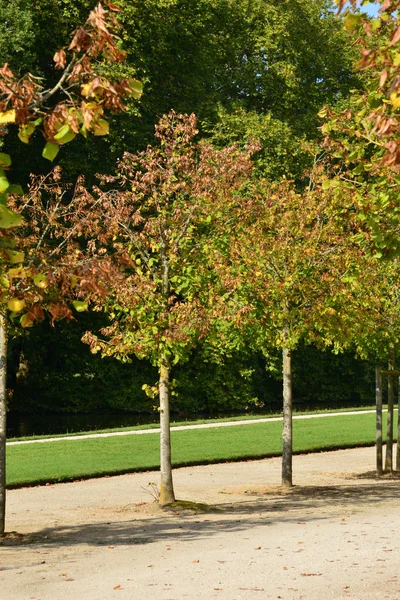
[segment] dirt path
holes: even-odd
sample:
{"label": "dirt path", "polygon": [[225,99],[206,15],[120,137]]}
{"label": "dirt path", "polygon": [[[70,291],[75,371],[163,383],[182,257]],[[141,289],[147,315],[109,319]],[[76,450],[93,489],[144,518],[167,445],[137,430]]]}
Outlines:
{"label": "dirt path", "polygon": [[178,498],[214,505],[196,513],[188,509],[161,511],[151,497],[149,483],[158,481],[158,474],[151,472],[9,491],[7,529],[28,535],[21,540],[12,538],[0,547],[0,598],[6,600],[76,600],[143,599],[172,600],[217,598],[221,600],[257,599],[320,600],[359,599],[400,600],[399,558],[400,554],[400,479],[376,480],[373,473],[374,448],[367,448],[298,456],[294,458],[295,488],[285,495],[279,488],[280,458],[177,469],[174,476]]}

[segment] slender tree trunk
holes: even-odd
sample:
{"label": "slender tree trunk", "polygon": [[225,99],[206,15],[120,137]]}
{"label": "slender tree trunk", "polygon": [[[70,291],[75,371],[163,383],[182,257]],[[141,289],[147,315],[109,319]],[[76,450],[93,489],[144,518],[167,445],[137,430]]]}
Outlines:
{"label": "slender tree trunk", "polygon": [[393,471],[393,438],[394,394],[394,377],[390,373],[390,371],[393,371],[395,367],[394,359],[394,355],[395,354],[391,353],[388,363],[388,369],[389,373],[388,378],[388,396],[387,419],[386,453],[385,464],[385,470],[391,472]]}
{"label": "slender tree trunk", "polygon": [[173,486],[171,454],[170,425],[169,391],[170,381],[170,366],[167,360],[163,359],[161,364],[159,386],[160,410],[160,454],[161,476],[160,494],[159,503],[163,505],[175,502],[175,498]]}
{"label": "slender tree trunk", "polygon": [[293,486],[292,477],[292,361],[292,351],[287,348],[283,348],[283,425],[282,440],[283,444],[282,451],[282,486],[287,488]]}
{"label": "slender tree trunk", "polygon": [[[173,485],[171,455],[170,422],[169,389],[170,391],[170,362],[167,357],[163,355],[160,362],[159,396],[160,402],[160,463],[161,479],[159,504],[163,505],[175,502],[175,497]],[[168,312],[168,305],[170,288],[169,273],[169,265],[166,239],[162,234],[162,238],[160,251],[162,267],[162,293],[164,297]]]}
{"label": "slender tree trunk", "polygon": [[378,366],[376,366],[376,433],[376,467],[377,475],[381,476],[383,472],[383,465],[382,442],[382,381],[381,368]]}
{"label": "slender tree trunk", "polygon": [[6,325],[4,316],[0,314],[0,536],[4,534],[5,530],[5,518],[6,496],[6,382],[7,360],[7,340]]}
{"label": "slender tree trunk", "polygon": [[397,436],[396,455],[396,470],[400,472],[400,378],[399,376],[398,383],[398,413],[397,432]]}

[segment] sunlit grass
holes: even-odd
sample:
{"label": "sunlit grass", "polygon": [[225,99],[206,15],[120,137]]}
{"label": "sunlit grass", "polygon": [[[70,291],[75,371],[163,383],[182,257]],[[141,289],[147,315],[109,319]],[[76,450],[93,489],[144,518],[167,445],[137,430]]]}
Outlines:
{"label": "sunlit grass", "polygon": [[[61,481],[159,468],[159,435],[155,432],[142,435],[132,435],[90,439],[69,440],[62,438],[53,442],[11,445],[7,449],[7,486],[32,485],[38,483]],[[212,463],[273,456],[280,455],[282,422],[272,421],[226,427],[215,426],[207,429],[172,431],[172,454],[174,466]],[[361,412],[352,416],[347,415],[299,420],[294,420],[294,452],[299,453],[371,445],[375,439],[375,414]]]}
{"label": "sunlit grass", "polygon": [[[159,429],[159,422],[150,422],[152,423],[116,428],[109,428],[94,430],[56,434],[51,434],[27,436],[22,436],[8,439],[8,441],[17,441],[41,439],[58,437],[81,436],[96,434],[126,431],[130,431],[150,429]],[[178,421],[172,421],[171,427],[205,424],[218,423],[229,421],[234,422],[238,421],[257,420],[262,420],[268,418],[282,417],[282,412],[274,412],[276,413],[257,414],[255,415],[247,414],[231,417],[224,417],[205,419]],[[302,411],[295,410],[293,415],[298,416],[314,414],[339,413],[346,412],[362,412],[368,410],[374,410],[373,406],[354,407],[334,409],[306,410]]]}

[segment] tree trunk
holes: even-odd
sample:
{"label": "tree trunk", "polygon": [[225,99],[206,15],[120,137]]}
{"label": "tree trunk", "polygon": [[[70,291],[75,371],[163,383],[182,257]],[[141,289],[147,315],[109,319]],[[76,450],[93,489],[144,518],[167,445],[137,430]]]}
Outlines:
{"label": "tree trunk", "polygon": [[5,518],[6,496],[6,383],[7,361],[7,342],[6,325],[4,316],[0,314],[0,536],[4,534],[5,530]]}
{"label": "tree trunk", "polygon": [[394,399],[394,377],[390,373],[390,371],[393,371],[395,367],[394,360],[394,356],[392,353],[388,362],[388,369],[389,373],[388,378],[388,396],[387,419],[386,453],[385,464],[385,470],[393,473],[393,433]]}
{"label": "tree trunk", "polygon": [[175,502],[175,498],[173,486],[171,456],[170,425],[169,390],[170,381],[170,366],[168,361],[164,357],[161,362],[159,385],[160,413],[160,454],[161,476],[160,494],[159,503],[163,505]]}
{"label": "tree trunk", "polygon": [[292,352],[287,348],[283,348],[283,425],[282,440],[283,444],[282,453],[282,486],[287,488],[293,486],[292,477],[292,364],[291,366]]}
{"label": "tree trunk", "polygon": [[376,433],[376,465],[377,475],[381,476],[383,472],[383,466],[382,443],[382,381],[381,368],[378,366],[376,366]]}
{"label": "tree trunk", "polygon": [[397,436],[396,455],[396,470],[400,472],[400,378],[399,376],[398,383],[398,415],[397,432]]}

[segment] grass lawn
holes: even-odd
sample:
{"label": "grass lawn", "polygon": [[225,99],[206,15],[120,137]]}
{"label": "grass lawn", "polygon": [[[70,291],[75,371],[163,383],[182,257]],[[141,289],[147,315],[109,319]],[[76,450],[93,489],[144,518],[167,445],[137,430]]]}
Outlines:
{"label": "grass lawn", "polygon": [[[32,440],[39,439],[59,437],[68,437],[72,435],[77,436],[84,436],[89,434],[106,433],[118,431],[129,431],[149,429],[159,429],[159,422],[153,423],[122,427],[118,429],[112,428],[101,429],[92,431],[84,431],[55,434],[25,436],[13,438],[9,438],[8,441]],[[282,412],[273,413],[252,415],[243,415],[231,417],[220,417],[209,419],[203,419],[179,421],[175,421],[171,422],[171,427],[214,423],[217,424],[228,420],[232,422],[250,420],[263,420],[267,418],[282,417]],[[320,414],[348,412],[362,412],[368,410],[374,410],[374,406],[369,405],[367,406],[349,407],[345,408],[333,409],[308,410],[300,411],[294,410],[293,415],[297,416],[313,414]]]}
{"label": "grass lawn", "polygon": [[[159,435],[155,433],[91,439],[67,440],[62,438],[53,442],[25,444],[7,447],[7,487],[14,487],[39,483],[66,481],[75,479],[159,468]],[[174,467],[179,466],[275,456],[281,453],[282,422],[263,422],[254,424],[223,427],[214,426],[208,429],[172,431],[172,455]],[[293,421],[294,439],[294,451],[298,453],[370,445],[375,442],[375,414],[360,414],[298,420]]]}

